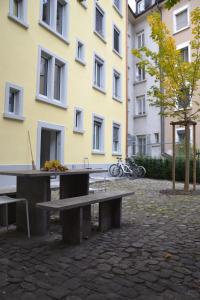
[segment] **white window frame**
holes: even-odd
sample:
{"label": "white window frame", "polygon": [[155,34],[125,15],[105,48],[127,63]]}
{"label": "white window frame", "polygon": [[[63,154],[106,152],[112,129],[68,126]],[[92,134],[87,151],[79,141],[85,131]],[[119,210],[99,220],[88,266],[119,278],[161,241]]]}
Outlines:
{"label": "white window frame", "polygon": [[[84,65],[86,65],[85,60],[85,44],[79,39],[77,39],[76,42],[76,55],[75,60],[81,64]],[[82,55],[81,59],[79,56],[78,58],[78,48],[79,42],[82,46]]]}
{"label": "white window frame", "polygon": [[177,45],[176,49],[177,47],[177,50],[185,49],[184,48],[188,47],[188,62],[191,62],[191,46],[190,41],[188,41]]}
{"label": "white window frame", "polygon": [[[102,8],[97,2],[97,0],[94,0],[95,5],[94,6],[94,32],[96,35],[97,36],[105,43],[106,41],[106,14],[104,10]],[[101,12],[103,16],[102,29],[102,34],[97,31],[96,28],[96,9],[97,9]]]}
{"label": "white window frame", "polygon": [[[93,88],[105,94],[106,84],[105,73],[106,65],[105,60],[101,58],[98,54],[94,53],[93,72]],[[99,87],[96,83],[96,71],[95,64],[96,60],[100,62],[101,64],[102,62],[102,80],[101,85],[103,86]]]}
{"label": "white window frame", "polygon": [[[122,42],[121,37],[121,32],[118,27],[114,24],[113,25],[113,52],[121,57],[121,51],[122,47],[121,46]],[[114,33],[115,29],[119,34],[119,51],[117,51],[114,47]]]}
{"label": "white window frame", "polygon": [[[142,31],[141,31],[136,34],[137,44],[137,49],[139,49],[145,46],[145,33],[143,29]],[[141,40],[141,42],[143,42],[143,45],[139,46],[139,36]]]}
{"label": "white window frame", "polygon": [[[113,99],[118,101],[122,102],[122,82],[121,73],[119,72],[115,69],[113,69]],[[119,90],[118,92],[119,96],[116,96],[115,93],[115,76],[116,74],[119,78],[118,77],[119,83]]]}
{"label": "white window frame", "polygon": [[[102,155],[106,154],[104,152],[104,138],[105,122],[104,117],[100,116],[101,115],[95,114],[93,112],[92,119],[92,154]],[[100,122],[101,122],[101,128],[100,145],[100,149],[94,149],[93,145],[94,143],[93,136],[94,138],[94,121],[96,120]]]}
{"label": "white window frame", "polygon": [[[145,9],[145,1],[143,0],[139,0],[141,1],[138,1],[136,5],[137,5],[137,14],[138,14],[142,13]],[[141,4],[143,8],[142,10],[140,9],[139,11],[138,7],[139,9],[139,4]]]}
{"label": "white window frame", "polygon": [[60,132],[59,153],[59,159],[62,165],[63,163],[64,165],[64,155],[65,137],[65,127],[61,125],[54,124],[45,122],[46,121],[38,121],[37,132],[37,136],[36,161],[36,165],[37,169],[40,169],[40,161],[41,143],[41,137],[42,129],[48,129],[58,131]]}
{"label": "white window frame", "polygon": [[[24,121],[25,117],[23,115],[23,103],[24,91],[23,87],[17,85],[9,82],[7,82],[5,88],[5,95],[4,110],[3,117],[20,121]],[[17,112],[10,112],[9,109],[9,99],[10,91],[11,89],[16,91],[18,94],[18,95]]]}
{"label": "white window frame", "polygon": [[115,3],[115,0],[113,0],[113,6],[114,8],[121,17],[122,17],[122,0],[118,0],[120,1],[120,7],[118,8]]}
{"label": "white window frame", "polygon": [[[135,101],[135,109],[136,107],[135,116],[139,117],[137,116],[146,116],[146,99],[145,95],[139,95],[141,96],[136,96]],[[138,105],[138,101],[141,101],[142,103],[141,108],[142,106],[142,110],[141,113],[139,112]]]}
{"label": "white window frame", "polygon": [[[40,46],[39,45],[38,56],[37,79],[37,83],[36,100],[50,104],[56,106],[66,109],[67,107],[67,97],[68,79],[67,72],[68,68],[67,66],[67,62],[53,53],[46,49]],[[46,54],[50,58],[49,65],[48,79],[47,96],[40,94],[40,65],[42,52]],[[61,91],[61,99],[57,101],[54,97],[54,80],[55,62],[56,60],[63,64],[62,74]]]}
{"label": "white window frame", "polygon": [[25,29],[29,29],[27,28],[29,27],[27,22],[28,6],[28,0],[22,0],[22,16],[23,14],[22,18],[19,18],[14,15],[14,0],[9,0],[9,11],[8,16],[9,18],[25,28]]}
{"label": "white window frame", "polygon": [[[184,6],[178,9],[173,11],[173,32],[174,34],[182,31],[188,28],[189,28],[190,24],[190,15],[189,6],[187,5]],[[176,30],[176,16],[182,12],[184,11],[187,10],[187,25],[182,28],[178,30]]]}
{"label": "white window frame", "polygon": [[43,27],[48,30],[63,41],[68,44],[69,44],[69,0],[60,0],[60,1],[64,3],[65,7],[64,6],[63,22],[62,26],[64,30],[64,31],[61,35],[56,29],[56,19],[57,7],[57,3],[59,0],[51,0],[50,9],[50,25],[49,25],[42,20],[43,12],[43,0],[40,0],[40,17],[39,24]]}
{"label": "white window frame", "polygon": [[[114,122],[113,120],[112,127],[112,155],[121,155],[121,124],[117,122]],[[114,146],[114,142],[113,137],[114,139],[113,132],[113,128],[116,127],[119,129],[118,134],[119,134],[118,137],[118,147],[117,151],[115,151]]]}
{"label": "white window frame", "polygon": [[[175,137],[175,142],[179,144],[181,143],[177,140],[179,139],[178,136],[178,131],[184,131],[185,133],[185,127],[178,127],[180,128],[176,128]],[[190,144],[192,144],[193,140],[193,130],[191,126],[190,125],[189,131],[190,129]]]}
{"label": "white window frame", "polygon": [[[140,66],[139,64],[136,64],[136,71],[135,82],[142,82],[146,80],[146,75],[145,68]],[[141,80],[139,77],[139,69],[141,69],[142,73]]]}
{"label": "white window frame", "polygon": [[[137,154],[142,155],[147,155],[147,135],[143,134],[139,135],[136,136],[137,140]],[[139,138],[145,138],[145,151],[146,149],[145,153],[140,153],[139,150]]]}
{"label": "white window frame", "polygon": [[[83,109],[78,107],[75,107],[74,110],[74,125],[73,132],[78,133],[79,133],[83,134],[84,132],[84,118]],[[80,112],[80,126],[77,127],[76,124],[76,113],[79,112]]]}

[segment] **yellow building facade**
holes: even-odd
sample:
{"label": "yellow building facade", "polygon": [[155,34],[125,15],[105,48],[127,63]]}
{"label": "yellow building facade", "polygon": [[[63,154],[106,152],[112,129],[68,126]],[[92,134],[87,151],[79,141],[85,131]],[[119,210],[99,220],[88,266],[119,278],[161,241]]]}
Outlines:
{"label": "yellow building facade", "polygon": [[31,154],[28,134],[30,134],[33,155],[37,168],[41,168],[45,160],[52,159],[59,159],[63,164],[81,166],[87,157],[91,165],[98,166],[104,166],[114,161],[116,155],[125,156],[126,134],[126,15],[127,5],[126,1],[112,0],[87,0],[83,1],[73,0],[2,0],[0,6],[0,18],[1,22],[0,33],[1,43],[0,54],[0,109],[2,113],[0,119],[0,169],[19,169],[31,167]]}

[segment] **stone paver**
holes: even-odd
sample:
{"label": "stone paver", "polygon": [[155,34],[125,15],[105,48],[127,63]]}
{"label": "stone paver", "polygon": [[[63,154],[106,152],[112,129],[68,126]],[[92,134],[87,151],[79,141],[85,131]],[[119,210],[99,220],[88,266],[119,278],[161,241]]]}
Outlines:
{"label": "stone paver", "polygon": [[[40,300],[124,300],[128,299],[145,300],[195,300],[200,299],[200,197],[182,195],[176,196],[159,194],[159,190],[170,188],[172,183],[165,181],[158,181],[146,179],[132,181],[125,179],[107,183],[107,190],[129,189],[135,191],[135,195],[125,199],[123,205],[122,228],[109,231],[103,234],[95,231],[95,226],[93,235],[90,239],[83,242],[81,246],[71,247],[64,245],[60,242],[60,227],[56,221],[52,223],[49,235],[45,237],[33,237],[28,241],[25,235],[12,231],[0,233],[0,300],[30,300],[35,299]],[[98,222],[96,216],[97,207],[93,211],[94,225]],[[101,187],[101,182],[92,186],[96,188]],[[54,199],[58,194],[54,192]]]}

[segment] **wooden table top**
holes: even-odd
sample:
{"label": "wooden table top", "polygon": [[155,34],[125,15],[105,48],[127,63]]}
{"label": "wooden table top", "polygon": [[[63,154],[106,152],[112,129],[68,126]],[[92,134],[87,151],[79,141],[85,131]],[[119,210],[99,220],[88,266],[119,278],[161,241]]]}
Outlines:
{"label": "wooden table top", "polygon": [[50,171],[32,170],[24,170],[6,171],[0,171],[0,175],[14,176],[27,177],[42,177],[66,175],[77,175],[95,173],[103,173],[108,171],[105,169],[70,169],[68,170],[63,172],[55,171]]}

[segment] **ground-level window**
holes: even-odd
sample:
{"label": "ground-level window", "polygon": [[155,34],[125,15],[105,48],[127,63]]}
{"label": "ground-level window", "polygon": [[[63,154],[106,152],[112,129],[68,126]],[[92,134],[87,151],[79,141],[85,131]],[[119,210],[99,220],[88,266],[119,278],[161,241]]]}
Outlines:
{"label": "ground-level window", "polygon": [[115,123],[113,123],[113,134],[112,132],[113,139],[112,152],[115,154],[120,154],[121,150],[121,129],[119,124]]}
{"label": "ground-level window", "polygon": [[96,116],[94,116],[93,121],[93,151],[102,152],[104,148],[103,133],[104,127],[103,125],[104,121],[103,119]]}
{"label": "ground-level window", "polygon": [[20,120],[24,120],[23,113],[23,97],[24,91],[23,93],[23,88],[14,84],[8,83],[6,83],[5,103],[4,116],[6,118],[16,119]]}
{"label": "ground-level window", "polygon": [[145,135],[140,135],[142,136],[137,136],[137,140],[138,152],[139,155],[146,155],[147,151],[147,140]]}

